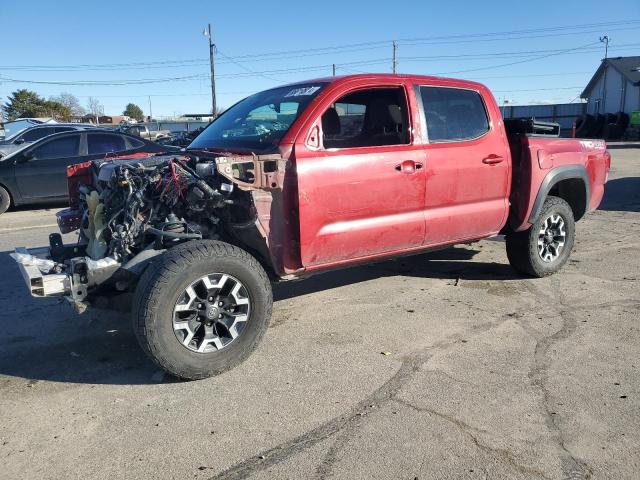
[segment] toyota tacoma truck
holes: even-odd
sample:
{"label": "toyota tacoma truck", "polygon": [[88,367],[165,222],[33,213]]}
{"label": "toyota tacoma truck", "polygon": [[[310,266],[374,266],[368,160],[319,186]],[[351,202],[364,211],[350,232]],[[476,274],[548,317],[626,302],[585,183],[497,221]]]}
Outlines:
{"label": "toyota tacoma truck", "polygon": [[224,112],[180,154],[140,155],[82,163],[68,168],[70,207],[56,214],[61,233],[78,232],[77,241],[65,245],[59,232],[51,234],[49,247],[31,250],[17,247],[14,255],[33,297],[64,296],[80,310],[103,305],[104,298],[130,298],[133,327],[143,350],[164,370],[182,379],[199,379],[228,370],[248,357],[265,333],[272,311],[271,282],[298,279],[326,270],[426,251],[504,234],[508,261],[521,274],[540,278],[558,271],[566,262],[574,245],[575,223],[601,203],[611,159],[603,140],[559,139],[557,125],[527,120],[504,121],[492,93],[480,83],[427,76],[370,74],[312,80],[271,89],[247,97]]}

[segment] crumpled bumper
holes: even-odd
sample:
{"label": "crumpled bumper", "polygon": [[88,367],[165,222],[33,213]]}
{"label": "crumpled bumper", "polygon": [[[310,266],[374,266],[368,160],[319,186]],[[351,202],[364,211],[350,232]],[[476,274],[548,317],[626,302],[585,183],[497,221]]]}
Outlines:
{"label": "crumpled bumper", "polygon": [[55,267],[55,263],[50,258],[50,252],[49,247],[33,249],[27,249],[23,247],[16,247],[15,252],[11,254],[18,266],[28,289],[33,297],[62,296],[70,295],[72,286],[72,281],[71,276],[65,273],[48,273]]}

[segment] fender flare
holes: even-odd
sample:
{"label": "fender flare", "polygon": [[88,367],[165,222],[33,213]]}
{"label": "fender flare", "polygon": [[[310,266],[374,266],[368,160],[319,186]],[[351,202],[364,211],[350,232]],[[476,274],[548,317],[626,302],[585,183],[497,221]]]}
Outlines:
{"label": "fender flare", "polygon": [[585,188],[585,211],[589,209],[590,189],[590,182],[588,173],[583,165],[564,165],[552,169],[544,178],[540,186],[528,220],[531,225],[538,219],[544,203],[550,191],[555,185],[564,180],[571,179],[581,179]]}

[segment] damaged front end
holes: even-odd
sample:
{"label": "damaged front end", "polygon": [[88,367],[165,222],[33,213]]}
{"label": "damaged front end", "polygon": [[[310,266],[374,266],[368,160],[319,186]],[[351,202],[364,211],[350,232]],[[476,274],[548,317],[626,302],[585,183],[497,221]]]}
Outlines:
{"label": "damaged front end", "polygon": [[285,162],[280,155],[256,156],[238,156],[196,155],[187,153],[181,156],[166,155],[120,158],[88,162],[68,168],[70,207],[56,214],[61,234],[78,231],[77,243],[64,245],[60,233],[50,234],[50,247],[37,249],[16,248],[12,256],[18,264],[31,294],[36,297],[63,296],[73,303],[79,311],[84,311],[94,298],[129,293],[133,291],[140,276],[153,258],[176,245],[192,239],[215,239],[233,242],[249,228],[254,230],[268,258],[265,229],[261,225],[253,194],[257,191],[268,192],[282,188]]}

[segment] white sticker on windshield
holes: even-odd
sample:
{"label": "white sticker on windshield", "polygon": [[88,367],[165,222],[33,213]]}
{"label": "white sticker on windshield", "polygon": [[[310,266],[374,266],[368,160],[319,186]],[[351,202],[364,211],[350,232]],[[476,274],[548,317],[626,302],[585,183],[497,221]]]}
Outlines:
{"label": "white sticker on windshield", "polygon": [[311,95],[318,91],[320,88],[320,86],[313,86],[311,87],[305,87],[297,88],[293,89],[287,93],[284,97],[305,96]]}

